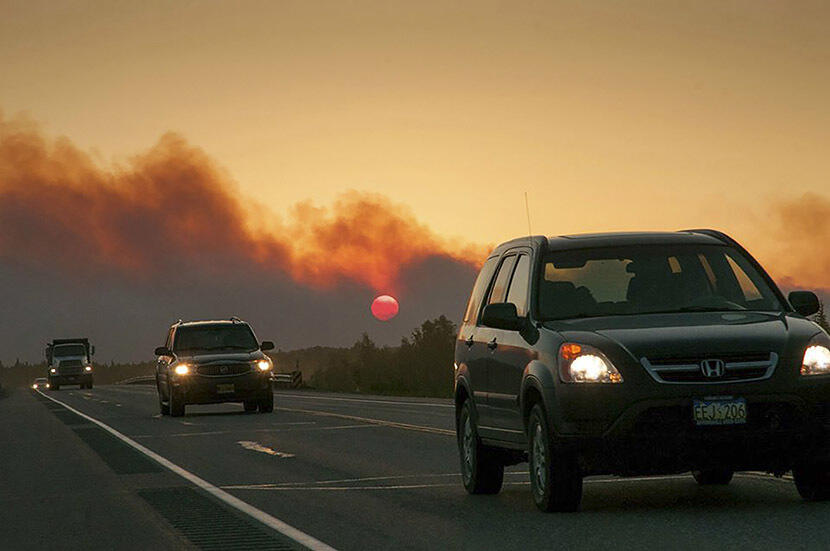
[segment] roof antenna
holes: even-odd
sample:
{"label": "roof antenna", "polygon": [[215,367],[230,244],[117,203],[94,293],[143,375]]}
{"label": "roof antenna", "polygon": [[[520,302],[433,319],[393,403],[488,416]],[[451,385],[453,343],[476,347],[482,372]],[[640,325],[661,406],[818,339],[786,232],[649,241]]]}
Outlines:
{"label": "roof antenna", "polygon": [[528,235],[530,241],[532,236],[531,222],[529,208],[528,194],[526,190],[524,193],[527,220],[528,226]]}

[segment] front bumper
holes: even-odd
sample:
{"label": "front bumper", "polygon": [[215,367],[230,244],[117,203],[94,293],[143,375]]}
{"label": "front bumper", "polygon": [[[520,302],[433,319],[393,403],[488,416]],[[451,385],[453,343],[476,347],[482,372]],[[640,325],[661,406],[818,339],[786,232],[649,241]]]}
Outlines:
{"label": "front bumper", "polygon": [[93,374],[88,372],[83,372],[76,374],[50,374],[48,378],[50,386],[61,385],[88,384],[93,382]]}
{"label": "front bumper", "polygon": [[[654,383],[625,389],[622,384],[615,388],[610,385],[595,389],[577,388],[570,385],[549,397],[560,404],[548,413],[555,443],[563,451],[579,455],[585,474],[658,474],[710,468],[741,470],[758,470],[782,473],[801,461],[830,460],[830,380],[796,380],[701,387],[684,387]],[[715,426],[697,426],[692,412],[694,399],[729,396],[744,398],[747,404],[746,422],[742,424]]]}
{"label": "front bumper", "polygon": [[223,377],[209,376],[203,376],[195,373],[182,377],[177,377],[172,383],[173,390],[182,401],[187,404],[204,404],[261,400],[265,399],[272,391],[268,373],[251,373]]}

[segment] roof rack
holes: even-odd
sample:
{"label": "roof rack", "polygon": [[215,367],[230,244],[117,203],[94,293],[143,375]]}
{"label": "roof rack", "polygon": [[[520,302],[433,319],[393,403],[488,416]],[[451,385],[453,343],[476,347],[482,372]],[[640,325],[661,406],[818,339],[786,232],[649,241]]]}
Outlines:
{"label": "roof rack", "polygon": [[242,323],[242,320],[235,316],[231,316],[230,319],[231,322],[236,323]]}

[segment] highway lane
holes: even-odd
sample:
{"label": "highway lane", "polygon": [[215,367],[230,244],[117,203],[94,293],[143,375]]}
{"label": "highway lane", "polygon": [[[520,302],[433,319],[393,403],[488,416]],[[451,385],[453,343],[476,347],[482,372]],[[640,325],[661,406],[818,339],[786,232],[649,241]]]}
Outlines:
{"label": "highway lane", "polygon": [[264,415],[242,413],[240,405],[190,406],[185,418],[160,417],[153,387],[107,386],[88,391],[67,390],[49,394],[112,427],[169,460],[252,505],[338,549],[412,548],[520,549],[561,547],[590,548],[698,548],[702,545],[735,548],[824,549],[830,547],[830,536],[825,528],[830,517],[830,504],[802,503],[790,481],[742,474],[727,488],[699,488],[689,476],[636,479],[597,478],[586,481],[583,511],[577,514],[545,515],[537,512],[530,499],[525,465],[510,468],[504,490],[497,496],[467,496],[459,481],[450,401],[342,395],[292,391],[275,392],[276,413]]}

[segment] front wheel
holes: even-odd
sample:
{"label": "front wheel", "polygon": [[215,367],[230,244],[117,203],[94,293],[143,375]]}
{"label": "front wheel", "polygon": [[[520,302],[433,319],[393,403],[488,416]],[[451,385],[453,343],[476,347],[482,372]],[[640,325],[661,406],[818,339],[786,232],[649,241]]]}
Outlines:
{"label": "front wheel", "polygon": [[477,433],[477,428],[472,415],[472,407],[469,399],[463,404],[460,412],[457,433],[463,485],[469,494],[496,494],[501,490],[504,474],[504,465],[493,451],[482,445]]}
{"label": "front wheel", "polygon": [[731,481],[734,474],[732,470],[722,469],[709,469],[705,470],[696,470],[692,471],[693,476],[699,485],[728,485]]}
{"label": "front wheel", "polygon": [[830,499],[830,464],[823,463],[798,466],[793,469],[793,477],[799,495],[806,501],[825,501]]}
{"label": "front wheel", "polygon": [[538,404],[533,407],[529,419],[528,431],[530,438],[530,450],[529,455],[531,487],[533,498],[537,507],[544,512],[570,512],[577,511],[581,502],[583,479],[575,457],[558,453],[554,451],[544,409]]}
{"label": "front wheel", "polygon": [[181,396],[177,396],[177,395],[170,386],[168,389],[168,405],[171,417],[179,417],[184,416],[185,412],[185,404]]}
{"label": "front wheel", "polygon": [[269,413],[273,412],[274,408],[274,398],[273,393],[269,390],[268,394],[265,399],[261,400],[258,405],[260,413]]}

